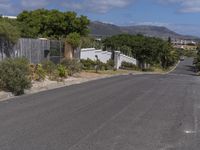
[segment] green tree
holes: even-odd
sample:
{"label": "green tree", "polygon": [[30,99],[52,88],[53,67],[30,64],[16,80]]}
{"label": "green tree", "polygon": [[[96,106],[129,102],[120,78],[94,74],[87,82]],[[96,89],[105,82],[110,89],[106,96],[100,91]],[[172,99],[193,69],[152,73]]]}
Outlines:
{"label": "green tree", "polygon": [[168,37],[168,43],[171,44],[172,42],[171,37]]}
{"label": "green tree", "polygon": [[196,70],[196,71],[200,71],[200,43],[198,43],[197,46],[197,50],[196,57],[194,59],[193,63],[195,64]]}
{"label": "green tree", "polygon": [[101,49],[102,47],[103,46],[101,41],[100,40],[96,40],[95,38],[88,36],[82,36],[81,39],[81,48],[92,48]]}
{"label": "green tree", "polygon": [[120,50],[122,53],[127,55],[130,56],[132,55],[132,51],[131,47],[124,45],[121,47],[120,46]]}
{"label": "green tree", "polygon": [[81,48],[90,48],[94,47],[94,42],[93,38],[89,37],[81,37]]}
{"label": "green tree", "polygon": [[16,43],[20,36],[20,33],[17,27],[12,25],[12,24],[3,19],[0,19],[0,45],[1,53],[4,53],[8,56],[6,57],[10,57],[12,52],[12,48],[15,43]]}
{"label": "green tree", "polygon": [[20,32],[18,31],[17,27],[13,26],[8,22],[1,20],[0,21],[0,38],[5,40],[11,43],[16,43],[20,36]]}
{"label": "green tree", "polygon": [[69,34],[75,32],[79,33],[81,36],[85,36],[89,33],[88,26],[90,22],[86,16],[79,16],[74,12],[63,12],[56,10],[37,9],[39,10],[29,11],[24,11],[18,15],[17,20],[20,23],[22,35],[24,37],[30,37],[34,38],[41,37],[47,37],[55,39],[64,38]]}
{"label": "green tree", "polygon": [[160,65],[164,68],[168,68],[169,66],[174,64],[178,59],[177,55],[178,55],[177,51],[173,48],[171,44],[161,39],[152,37],[147,37],[140,35],[135,35],[121,34],[123,35],[118,35],[106,38],[103,42],[104,46],[104,49],[111,50],[111,51],[118,50],[127,55],[129,55],[135,58],[139,61],[139,65],[144,68],[144,64],[156,65]]}
{"label": "green tree", "polygon": [[71,45],[73,49],[75,49],[79,47],[81,42],[81,38],[79,33],[73,32],[75,33],[71,33],[67,36],[66,41]]}

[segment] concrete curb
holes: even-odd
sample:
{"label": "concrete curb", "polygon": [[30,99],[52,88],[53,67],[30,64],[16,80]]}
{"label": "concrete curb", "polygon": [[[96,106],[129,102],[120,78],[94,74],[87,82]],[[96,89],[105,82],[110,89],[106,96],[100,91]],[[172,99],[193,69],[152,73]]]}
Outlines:
{"label": "concrete curb", "polygon": [[178,61],[178,62],[171,70],[164,74],[168,74],[174,71],[180,63],[180,61]]}

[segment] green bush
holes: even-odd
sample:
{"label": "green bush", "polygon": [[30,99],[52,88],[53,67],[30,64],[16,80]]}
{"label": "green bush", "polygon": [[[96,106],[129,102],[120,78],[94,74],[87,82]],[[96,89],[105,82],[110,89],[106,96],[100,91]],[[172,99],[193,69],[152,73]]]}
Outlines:
{"label": "green bush", "polygon": [[[155,68],[151,67],[149,68],[143,68],[142,71],[145,72],[154,72],[155,70]],[[162,69],[163,69],[163,68],[162,67]]]}
{"label": "green bush", "polygon": [[90,59],[84,60],[83,58],[81,61],[82,65],[82,69],[85,70],[95,70],[97,65],[99,71],[100,70],[110,70],[114,68],[114,61],[111,59],[106,62],[108,63],[104,63],[98,60],[99,61],[94,61]]}
{"label": "green bush", "polygon": [[30,72],[29,67],[29,63],[27,59],[23,58],[17,58],[13,59],[7,59],[0,62],[0,87],[4,90],[9,91],[15,94],[15,95],[19,95],[24,94],[24,90],[30,88],[31,86],[31,81],[29,78]]}
{"label": "green bush", "polygon": [[107,69],[110,70],[114,68],[114,61],[115,60],[111,59],[107,61],[106,66],[107,64]]}
{"label": "green bush", "polygon": [[187,57],[195,57],[197,53],[197,50],[183,50],[183,55]]}
{"label": "green bush", "polygon": [[44,69],[43,69],[41,64],[37,64],[35,67],[35,76],[36,74],[35,78],[36,76],[35,80],[40,81],[44,80],[46,76],[46,73]]}
{"label": "green bush", "polygon": [[97,61],[97,66],[99,70],[108,70],[108,68],[107,64],[100,61]]}
{"label": "green bush", "polygon": [[42,67],[49,76],[51,76],[54,72],[56,69],[56,65],[51,61],[47,60],[47,61],[42,62]]}
{"label": "green bush", "polygon": [[67,76],[67,71],[65,67],[66,66],[60,65],[57,66],[58,76],[62,78],[68,77]]}
{"label": "green bush", "polygon": [[125,62],[123,61],[121,65],[122,70],[123,69],[132,70],[138,70],[138,68],[135,64],[127,62]]}
{"label": "green bush", "polygon": [[94,70],[97,63],[95,62],[97,61],[94,61],[88,58],[89,59],[84,60],[86,59],[82,59],[81,61],[83,71],[84,70]]}
{"label": "green bush", "polygon": [[61,62],[61,63],[68,71],[68,73],[71,77],[74,73],[77,73],[81,71],[82,67],[82,65],[78,60],[74,59],[70,60],[71,59],[63,59]]}

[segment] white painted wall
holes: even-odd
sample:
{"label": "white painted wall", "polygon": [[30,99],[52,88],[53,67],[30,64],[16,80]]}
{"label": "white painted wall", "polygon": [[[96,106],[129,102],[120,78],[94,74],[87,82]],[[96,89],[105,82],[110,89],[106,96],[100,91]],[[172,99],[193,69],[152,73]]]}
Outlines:
{"label": "white painted wall", "polygon": [[88,59],[88,58],[92,60],[95,60],[95,49],[93,48],[88,48],[86,49],[81,49],[80,59]]}
{"label": "white painted wall", "polygon": [[133,58],[125,55],[124,54],[120,54],[120,60],[119,58],[120,62],[119,61],[120,67],[123,61],[126,62],[131,63],[137,65],[137,63],[136,59]]}
{"label": "white painted wall", "polygon": [[112,53],[107,51],[99,50],[94,49],[96,48],[89,48],[85,49],[81,49],[81,59],[88,59],[88,58],[95,61],[96,59],[95,55],[96,56],[98,56],[98,59],[102,62],[106,63],[110,58],[111,60]]}
{"label": "white painted wall", "polygon": [[112,53],[107,51],[98,50],[94,53],[98,56],[98,59],[102,62],[107,63],[107,61],[111,59],[112,55]]}
{"label": "white painted wall", "polygon": [[[96,56],[97,55],[99,60],[102,62],[106,63],[110,58],[111,60],[112,54],[113,53],[106,51],[101,50],[97,50],[94,48],[87,48],[85,49],[81,49],[81,53],[80,58],[83,59],[88,59],[88,58],[95,61],[96,59],[95,55]],[[136,59],[133,58],[120,53],[119,51],[115,51],[114,57],[115,67],[117,69],[119,69],[120,68],[123,61],[135,64],[136,66],[137,62]]]}

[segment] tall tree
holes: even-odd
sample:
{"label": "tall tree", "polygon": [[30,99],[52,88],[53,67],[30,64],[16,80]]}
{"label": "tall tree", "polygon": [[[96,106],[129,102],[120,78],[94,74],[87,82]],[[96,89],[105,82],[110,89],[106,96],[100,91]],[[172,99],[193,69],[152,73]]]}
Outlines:
{"label": "tall tree", "polygon": [[73,33],[71,33],[67,36],[66,41],[71,45],[73,49],[75,49],[79,47],[81,43],[81,39],[80,34],[79,34],[75,32]]}
{"label": "tall tree", "polygon": [[177,54],[178,54],[176,50],[173,49],[172,45],[168,43],[168,42],[158,38],[148,37],[147,37],[140,35],[135,35],[121,34],[123,35],[118,35],[107,38],[103,41],[105,49],[118,50],[127,55],[131,54],[134,57],[138,60],[142,67],[145,64],[149,64],[153,65],[156,64],[160,64],[163,68],[167,68],[178,60]]}
{"label": "tall tree", "polygon": [[15,26],[14,26],[5,20],[4,19],[0,19],[0,46],[1,54],[3,54],[3,53],[7,55],[7,57],[10,57],[12,53],[12,48],[15,43],[16,43],[20,36],[20,33],[17,27]]}
{"label": "tall tree", "polygon": [[22,36],[25,37],[31,37],[35,38],[40,37],[48,37],[57,39],[62,38],[66,38],[67,35],[71,33],[76,32],[84,36],[88,34],[89,32],[88,28],[89,22],[90,22],[86,16],[79,16],[74,12],[63,12],[56,10],[37,9],[39,10],[29,11],[24,11],[18,15],[17,20],[21,24],[22,28],[21,27]]}
{"label": "tall tree", "polygon": [[171,37],[168,37],[168,43],[171,44],[172,42]]}

